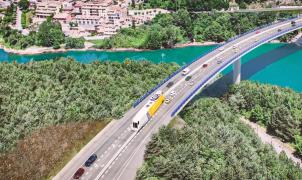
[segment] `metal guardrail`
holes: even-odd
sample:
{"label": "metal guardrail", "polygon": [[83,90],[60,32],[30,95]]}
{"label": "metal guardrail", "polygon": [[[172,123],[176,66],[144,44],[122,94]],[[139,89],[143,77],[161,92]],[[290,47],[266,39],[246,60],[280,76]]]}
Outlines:
{"label": "metal guardrail", "polygon": [[[236,55],[236,56],[227,61],[224,66],[221,67],[199,84],[197,88],[196,88],[181,102],[171,114],[171,118],[172,117],[179,111],[181,107],[185,105],[190,98],[198,91],[212,78],[218,74],[216,73],[218,73],[231,64],[237,59],[245,54],[247,52],[243,52]],[[298,26],[296,26],[292,28],[288,28],[286,31],[284,30],[268,38],[266,38],[251,46],[247,49],[253,49],[262,44],[266,43],[266,42],[281,36],[297,29],[302,28],[302,25]]]}
{"label": "metal guardrail", "polygon": [[209,50],[196,58],[189,63],[183,66],[179,69],[160,82],[159,84],[150,90],[146,93],[133,104],[133,107],[135,107],[140,104],[143,100],[156,90],[162,85],[168,81],[184,69],[192,64],[198,60],[202,57],[223,46],[226,44],[236,40],[236,39],[240,38],[245,35],[267,27],[271,25],[283,22],[291,21],[297,18],[299,18],[299,14],[297,17],[293,17],[288,19],[284,19],[279,21],[275,23],[271,23],[263,25],[239,35],[235,36],[236,37],[231,38],[225,42]]}

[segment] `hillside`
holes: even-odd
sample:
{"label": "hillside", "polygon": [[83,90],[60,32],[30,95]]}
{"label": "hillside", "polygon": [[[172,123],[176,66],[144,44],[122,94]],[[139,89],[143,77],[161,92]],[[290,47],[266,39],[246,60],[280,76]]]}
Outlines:
{"label": "hillside", "polygon": [[0,63],[0,132],[1,136],[0,149],[0,177],[7,179],[40,179],[48,176],[63,167],[66,162],[106,125],[111,119],[117,119],[130,108],[133,102],[154,86],[160,81],[180,67],[175,64],[155,64],[145,61],[137,62],[127,60],[123,63],[113,62],[102,62],[98,61],[88,64],[82,64],[71,59],[62,58],[57,60],[39,61],[33,61],[26,64]]}
{"label": "hillside", "polygon": [[[301,140],[301,130],[299,125],[301,124],[301,99],[299,94],[288,89],[269,85],[262,85],[257,83],[245,81],[241,85],[232,87],[228,93],[222,99],[204,97],[190,104],[181,112],[180,116],[187,124],[184,128],[180,130],[169,127],[162,128],[159,133],[154,136],[148,145],[145,155],[145,162],[138,172],[137,179],[145,179],[149,178],[160,179],[238,179],[302,179],[302,172],[292,161],[288,160],[284,153],[277,155],[270,146],[262,144],[256,134],[246,125],[239,120],[239,117],[243,115],[260,123],[264,120],[259,117],[266,117],[268,126],[273,126],[268,130],[273,132],[279,138],[290,137],[292,143],[294,138]],[[301,141],[297,142],[297,151],[301,150]]]}

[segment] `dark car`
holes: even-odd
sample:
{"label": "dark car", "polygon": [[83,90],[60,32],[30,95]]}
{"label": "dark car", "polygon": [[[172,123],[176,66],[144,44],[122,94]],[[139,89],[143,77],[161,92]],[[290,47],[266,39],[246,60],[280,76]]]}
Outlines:
{"label": "dark car", "polygon": [[291,21],[291,25],[294,26],[296,26],[296,22],[295,21]]}
{"label": "dark car", "polygon": [[87,161],[85,162],[85,166],[88,167],[92,166],[90,165],[94,163],[93,162],[97,159],[97,155],[96,154],[92,154],[94,155],[91,155]]}
{"label": "dark car", "polygon": [[166,87],[169,88],[173,86],[174,84],[173,80],[172,82],[171,80],[167,85]]}
{"label": "dark car", "polygon": [[189,81],[192,77],[193,76],[187,76],[185,79],[185,81]]}
{"label": "dark car", "polygon": [[73,176],[74,179],[78,179],[84,174],[85,170],[83,168],[79,168]]}
{"label": "dark car", "polygon": [[283,29],[278,29],[278,32],[281,32],[282,30]]}
{"label": "dark car", "polygon": [[205,68],[209,65],[207,64],[203,64],[202,67]]}

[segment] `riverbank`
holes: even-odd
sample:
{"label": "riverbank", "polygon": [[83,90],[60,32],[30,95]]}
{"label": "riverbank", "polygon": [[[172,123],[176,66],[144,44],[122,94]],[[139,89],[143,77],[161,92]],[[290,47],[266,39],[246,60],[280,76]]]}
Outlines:
{"label": "riverbank", "polygon": [[[54,49],[51,47],[44,47],[34,46],[24,49],[21,50],[9,48],[2,45],[0,45],[0,49],[2,49],[6,52],[11,54],[22,55],[34,55],[50,53],[65,53],[69,51],[80,51],[78,52],[85,51],[101,51],[114,52],[131,51],[135,52],[152,51],[152,49],[148,49],[128,48],[117,48],[105,49],[93,48],[94,44],[90,42],[85,42],[85,47],[81,49],[67,49],[63,47],[62,47],[58,49]],[[172,48],[169,49],[177,48],[181,48],[193,46],[210,46],[222,44],[223,42],[220,43],[207,41],[209,42],[191,42],[187,43],[177,44]],[[280,43],[280,41],[278,40],[273,40],[268,43],[276,44],[274,43]],[[157,50],[159,49],[154,49]]]}
{"label": "riverbank", "polygon": [[[147,49],[127,48],[120,48],[102,49],[94,48],[93,46],[94,44],[89,42],[85,42],[85,47],[82,49],[66,49],[63,47],[58,49],[54,49],[51,47],[42,47],[34,46],[21,50],[14,49],[5,47],[6,46],[1,45],[0,48],[4,50],[5,52],[13,54],[22,55],[34,55],[48,53],[64,53],[70,51],[106,51],[110,52],[123,51],[133,51],[138,52],[147,51],[151,51],[151,49]],[[189,43],[177,44],[172,48],[179,48],[193,46],[204,46],[217,45],[220,43],[212,42],[191,42]]]}

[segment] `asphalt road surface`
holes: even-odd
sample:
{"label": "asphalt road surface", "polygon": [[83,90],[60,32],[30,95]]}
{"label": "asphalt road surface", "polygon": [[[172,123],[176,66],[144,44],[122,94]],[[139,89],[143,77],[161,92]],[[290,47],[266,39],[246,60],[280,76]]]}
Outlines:
{"label": "asphalt road surface", "polygon": [[[132,120],[133,116],[145,105],[152,94],[149,96],[136,107],[129,110],[122,119],[115,121],[107,127],[99,134],[74,157],[57,175],[54,179],[62,180],[73,179],[73,175],[79,167],[85,168],[85,172],[80,179],[85,180],[97,180],[102,179],[115,180],[119,179],[121,180],[134,179],[137,170],[143,162],[143,157],[146,144],[149,142],[153,134],[157,132],[161,126],[168,124],[172,118],[171,113],[186,99],[190,99],[194,96],[190,96],[202,81],[209,80],[201,86],[203,87],[223,69],[233,63],[229,60],[241,53],[242,55],[251,50],[262,40],[267,39],[267,41],[272,39],[279,33],[293,28],[290,21],[275,24],[264,28],[256,32],[252,32],[235,40],[228,43],[204,56],[190,65],[190,71],[188,75],[192,76],[193,84],[189,84],[185,79],[181,72],[176,75],[170,80],[157,89],[162,90],[167,98],[172,90],[176,91],[176,95],[169,104],[163,104],[155,115],[153,119],[142,128],[138,133],[131,130]],[[97,154],[98,158],[91,167],[86,167],[82,166],[92,153]],[[302,17],[296,21],[296,28],[302,27]],[[167,83],[173,81],[174,85],[170,88],[166,87]],[[205,69],[203,66],[205,63],[209,65]]]}

